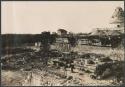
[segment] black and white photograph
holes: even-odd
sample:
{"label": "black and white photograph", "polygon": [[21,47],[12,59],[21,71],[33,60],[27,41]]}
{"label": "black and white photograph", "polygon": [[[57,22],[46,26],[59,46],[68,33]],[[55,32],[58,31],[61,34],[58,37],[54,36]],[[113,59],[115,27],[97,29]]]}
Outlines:
{"label": "black and white photograph", "polygon": [[1,55],[1,86],[63,86],[124,86],[125,80],[125,70],[124,47],[125,36],[124,27],[124,14],[125,16],[124,7],[124,1],[119,1],[1,1],[1,49],[0,47]]}

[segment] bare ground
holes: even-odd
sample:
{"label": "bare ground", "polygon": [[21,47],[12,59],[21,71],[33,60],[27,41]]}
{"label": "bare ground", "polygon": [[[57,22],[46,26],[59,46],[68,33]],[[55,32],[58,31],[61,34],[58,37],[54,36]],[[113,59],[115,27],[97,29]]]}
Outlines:
{"label": "bare ground", "polygon": [[[91,79],[88,73],[82,72],[76,69],[74,73],[70,73],[72,72],[69,70],[65,71],[62,69],[55,69],[51,70],[48,68],[49,71],[34,70],[30,71],[12,71],[2,70],[1,73],[1,85],[12,86],[112,86],[117,84],[113,84],[113,78],[109,78],[104,80],[95,80]],[[80,47],[73,48],[73,50],[81,52],[90,53],[103,54],[110,57],[110,58],[120,60],[124,60],[124,50],[122,49],[114,49],[112,50],[111,48],[103,47],[84,46]],[[59,74],[62,74],[67,76],[66,78],[60,77]],[[71,77],[70,79],[68,78]],[[80,74],[81,73],[83,74]]]}

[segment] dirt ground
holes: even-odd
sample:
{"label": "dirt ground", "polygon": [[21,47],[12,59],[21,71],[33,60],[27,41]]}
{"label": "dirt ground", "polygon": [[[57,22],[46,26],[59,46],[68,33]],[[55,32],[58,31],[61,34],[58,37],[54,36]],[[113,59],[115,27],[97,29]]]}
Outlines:
{"label": "dirt ground", "polygon": [[[16,70],[2,70],[1,73],[1,85],[4,86],[115,86],[120,84],[113,84],[114,78],[112,77],[108,78],[104,80],[98,80],[92,79],[90,78],[90,74],[82,71],[82,72],[77,69],[74,70],[74,73],[71,73],[71,71],[68,67],[67,71],[64,71],[64,69],[54,69],[47,67],[46,70],[42,70],[34,69],[30,71]],[[72,49],[81,52],[90,53],[103,54],[109,56],[113,59],[124,60],[124,50],[122,49],[116,49],[112,50],[111,48],[101,47],[96,47],[86,46],[82,46],[84,47],[80,47],[74,48]],[[61,75],[65,76],[67,77],[62,77]]]}
{"label": "dirt ground", "polygon": [[90,53],[103,54],[106,56],[109,56],[111,59],[116,60],[114,59],[119,60],[125,61],[124,60],[124,48],[117,48],[113,49],[110,47],[101,47],[93,46],[81,45],[83,46],[78,46],[72,49],[72,50],[80,52]]}
{"label": "dirt ground", "polygon": [[[78,72],[76,69],[74,73],[70,73],[72,72],[69,70],[65,72],[65,73],[67,77],[65,78],[60,77],[53,74],[48,73],[43,71],[36,70],[35,69],[35,73],[33,70],[31,74],[31,71],[26,72],[18,71],[2,71],[2,82],[1,80],[2,85],[11,86],[111,86],[115,85],[111,82],[113,82],[112,78],[108,78],[107,80],[94,80],[90,78],[89,74],[85,73],[79,74],[82,72]],[[32,77],[31,75],[32,73]],[[72,78],[69,78],[70,77]]]}

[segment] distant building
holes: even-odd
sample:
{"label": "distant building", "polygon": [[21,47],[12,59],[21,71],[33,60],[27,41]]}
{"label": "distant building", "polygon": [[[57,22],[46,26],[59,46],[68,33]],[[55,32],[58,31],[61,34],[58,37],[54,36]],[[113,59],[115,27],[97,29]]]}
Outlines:
{"label": "distant building", "polygon": [[56,43],[69,43],[68,38],[56,38]]}
{"label": "distant building", "polygon": [[121,7],[117,7],[114,12],[111,18],[110,23],[110,24],[114,24],[115,27],[119,28],[124,27],[124,12],[122,8]]}
{"label": "distant building", "polygon": [[82,39],[78,39],[78,45],[87,45],[89,42],[89,40],[84,38]]}
{"label": "distant building", "polygon": [[67,33],[67,31],[63,29],[59,29],[57,32],[57,34],[61,36],[65,36]]}
{"label": "distant building", "polygon": [[[92,31],[91,35],[94,36],[101,36],[99,37],[106,36],[119,36],[123,33],[121,31],[113,28],[97,28],[96,30]],[[114,30],[113,31],[113,29],[114,29]]]}
{"label": "distant building", "polygon": [[71,50],[71,46],[70,46],[68,38],[59,37],[61,38],[56,38],[55,49],[56,49],[63,52],[67,52]]}
{"label": "distant building", "polygon": [[69,43],[67,31],[63,29],[58,29],[57,32],[58,38],[57,36],[56,41],[53,47],[54,48],[58,50],[63,52],[67,52],[70,51],[70,44]]}
{"label": "distant building", "polygon": [[[118,46],[119,45],[123,43],[124,37],[123,38],[124,30],[124,12],[122,8],[121,7],[117,7],[114,12],[110,20],[110,24],[114,25],[114,27],[110,28],[97,28],[92,31],[90,35],[91,39],[92,39],[92,43],[95,42],[100,39],[101,43],[101,45],[111,44],[111,46],[116,45]],[[97,40],[94,40],[95,39]]]}
{"label": "distant building", "polygon": [[110,27],[106,28],[97,28],[93,31],[98,30],[96,31],[101,31],[101,33],[103,29],[103,31],[114,30],[120,30],[121,33],[124,33],[124,11],[121,7],[117,7],[114,12],[110,19],[110,24],[115,26],[108,28]]}

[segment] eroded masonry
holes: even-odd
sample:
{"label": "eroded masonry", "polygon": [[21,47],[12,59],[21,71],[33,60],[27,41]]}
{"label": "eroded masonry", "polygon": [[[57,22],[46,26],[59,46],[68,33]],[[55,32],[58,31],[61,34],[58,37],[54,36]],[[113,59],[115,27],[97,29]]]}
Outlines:
{"label": "eroded masonry", "polygon": [[[115,26],[111,28],[99,28],[93,29],[93,31],[89,33],[77,33],[77,34],[69,32],[64,29],[60,29],[56,32],[51,33],[49,32],[43,32],[39,35],[36,35],[32,36],[28,35],[24,37],[28,39],[24,41],[19,47],[17,42],[14,46],[9,46],[12,44],[8,44],[6,40],[5,40],[5,44],[3,44],[2,54],[1,61],[2,70],[1,71],[1,84],[4,86],[115,86],[124,85],[125,80],[124,77],[125,76],[124,71],[124,34],[125,36],[124,29],[124,12],[122,8],[121,7],[117,7],[111,17],[110,23]],[[11,36],[7,35],[2,35],[3,40]],[[18,35],[17,38],[22,37],[22,36]],[[30,37],[31,41],[27,41]],[[24,40],[24,38],[20,40]]]}

